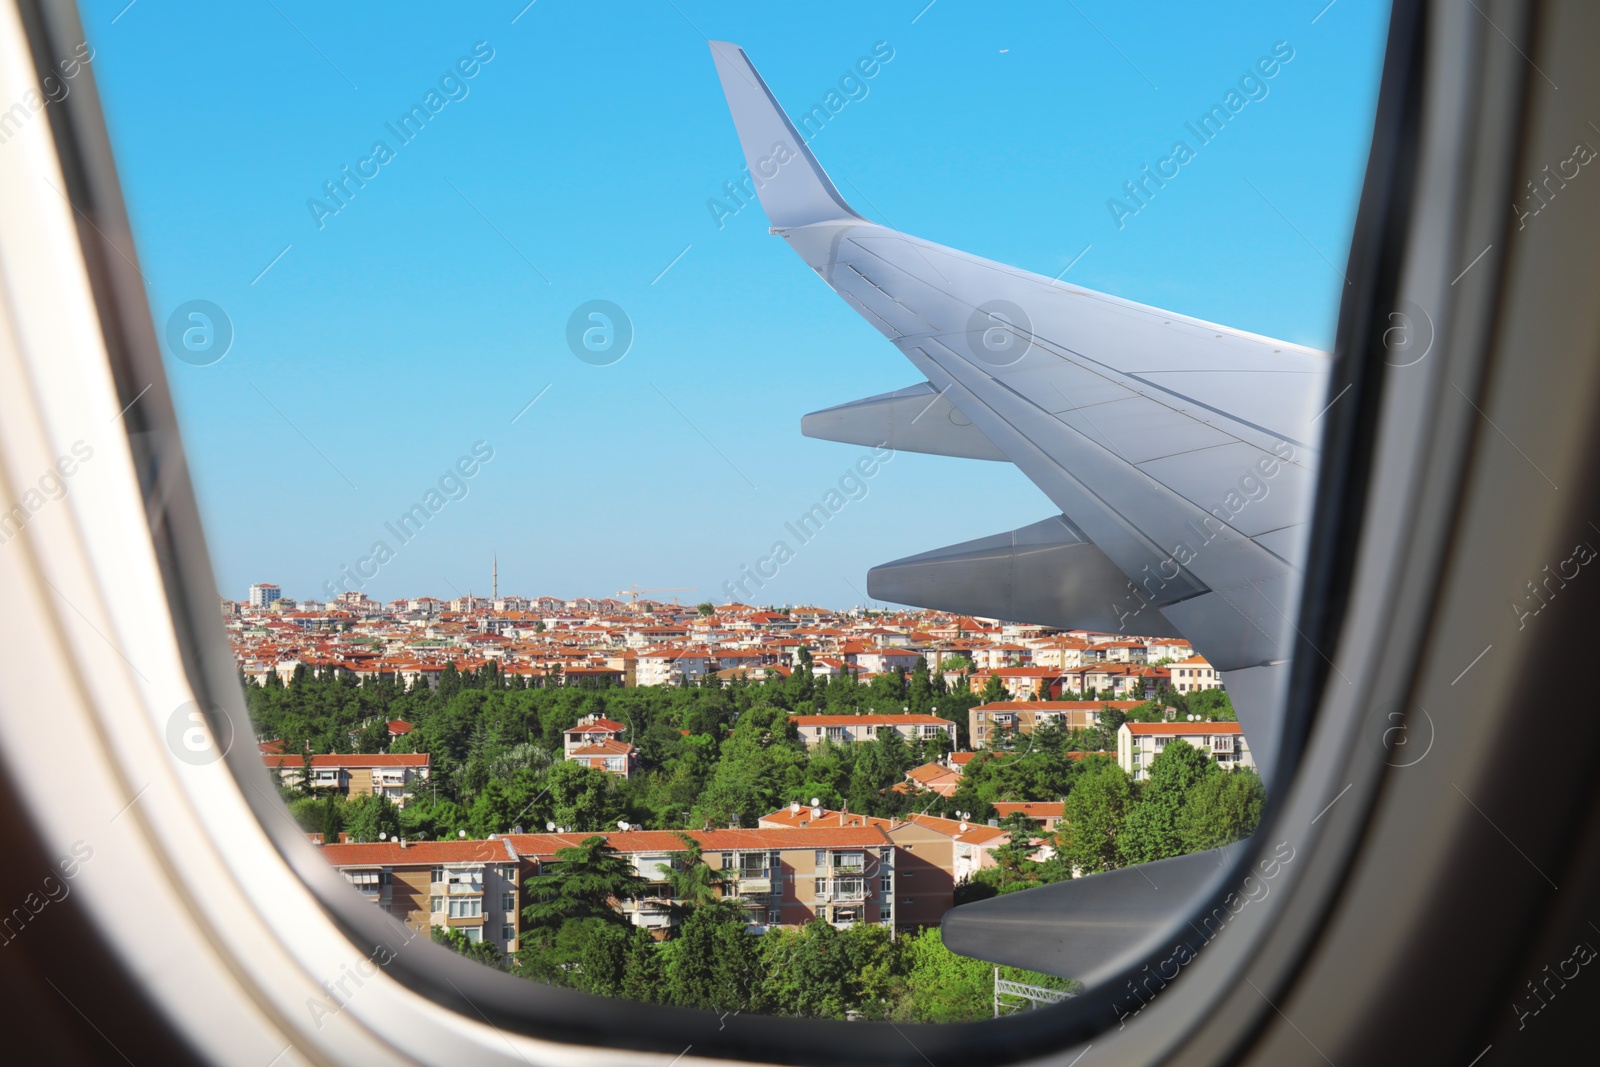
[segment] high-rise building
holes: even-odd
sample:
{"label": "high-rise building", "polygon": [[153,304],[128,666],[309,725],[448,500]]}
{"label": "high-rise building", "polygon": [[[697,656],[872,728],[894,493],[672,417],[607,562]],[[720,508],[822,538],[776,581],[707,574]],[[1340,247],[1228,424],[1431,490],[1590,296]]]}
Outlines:
{"label": "high-rise building", "polygon": [[253,608],[262,609],[269,607],[273,603],[281,598],[281,592],[278,585],[269,583],[258,583],[250,586],[248,600],[249,605]]}

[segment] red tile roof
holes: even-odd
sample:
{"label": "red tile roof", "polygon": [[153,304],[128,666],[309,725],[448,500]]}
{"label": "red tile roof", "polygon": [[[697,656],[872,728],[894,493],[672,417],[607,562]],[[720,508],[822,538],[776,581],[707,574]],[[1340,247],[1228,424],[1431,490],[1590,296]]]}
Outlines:
{"label": "red tile roof", "polygon": [[[892,844],[883,829],[877,826],[818,828],[728,829],[693,831],[687,832],[705,851],[736,850],[777,850],[799,848],[864,847]],[[601,833],[610,847],[626,853],[683,851],[686,847],[675,831],[630,830]],[[510,834],[501,836],[521,856],[548,858],[561,849],[575,846],[595,834],[577,832],[562,834]]]}
{"label": "red tile roof", "polygon": [[820,829],[867,825],[887,829],[895,825],[893,820],[854,813],[824,809],[820,816],[813,817],[811,808],[802,804],[797,811],[789,807],[782,808],[761,818],[763,824],[776,823],[783,827],[804,828]]}
{"label": "red tile roof", "polygon": [[790,720],[801,726],[886,725],[942,724],[947,725],[954,725],[953,721],[926,714],[868,714],[864,715],[789,715]]}
{"label": "red tile roof", "polygon": [[998,816],[1002,819],[1012,814],[1019,812],[1033,818],[1063,817],[1064,802],[1056,802],[994,802],[993,806]]}
{"label": "red tile roof", "polygon": [[587,745],[573,750],[569,755],[576,757],[630,755],[634,750],[634,745],[614,739],[608,739],[603,741]]}
{"label": "red tile roof", "polygon": [[1123,724],[1135,735],[1198,736],[1221,734],[1241,734],[1242,729],[1239,723],[1231,721],[1211,722],[1130,723]]}
{"label": "red tile roof", "polygon": [[976,706],[971,710],[980,711],[1009,711],[1032,710],[1040,711],[1061,710],[1074,710],[1097,711],[1108,707],[1118,710],[1126,710],[1141,706],[1147,702],[1132,700],[1108,700],[1106,701],[997,701]]}
{"label": "red tile roof", "polygon": [[326,844],[321,847],[322,856],[333,866],[376,865],[417,865],[468,862],[507,862],[517,858],[506,848],[505,839],[492,840],[414,841],[403,846],[394,841],[353,844]]}
{"label": "red tile roof", "polygon": [[[312,755],[311,760],[313,768],[324,767],[361,768],[374,767],[430,767],[430,756],[426,753],[404,754],[328,754]],[[263,753],[263,761],[269,769],[295,768],[304,765],[301,756]]]}

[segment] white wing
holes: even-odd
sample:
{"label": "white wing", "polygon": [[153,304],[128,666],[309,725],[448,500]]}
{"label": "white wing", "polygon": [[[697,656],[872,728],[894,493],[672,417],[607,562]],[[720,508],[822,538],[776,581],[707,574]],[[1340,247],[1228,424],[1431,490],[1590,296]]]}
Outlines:
{"label": "white wing", "polygon": [[1001,618],[1142,635],[1182,634],[1223,676],[1265,776],[1277,747],[1277,711],[1316,467],[1312,422],[1326,393],[1328,357],[1323,353],[1073,286],[939,245],[866,221],[846,204],[740,48],[714,41],[711,50],[759,196],[773,228],[843,299],[903,353],[927,380],[915,386],[807,415],[802,432],[826,439],[1014,463],[1051,499],[1061,514],[1018,530],[884,564],[869,572],[869,594],[880,599]]}

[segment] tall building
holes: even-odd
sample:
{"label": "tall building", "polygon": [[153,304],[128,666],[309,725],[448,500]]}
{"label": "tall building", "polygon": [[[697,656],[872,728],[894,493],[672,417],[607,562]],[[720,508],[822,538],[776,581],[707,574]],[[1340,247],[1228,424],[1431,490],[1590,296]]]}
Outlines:
{"label": "tall building", "polygon": [[249,605],[254,608],[261,609],[267,608],[273,603],[281,598],[281,592],[278,585],[270,583],[258,583],[250,586],[248,600]]}

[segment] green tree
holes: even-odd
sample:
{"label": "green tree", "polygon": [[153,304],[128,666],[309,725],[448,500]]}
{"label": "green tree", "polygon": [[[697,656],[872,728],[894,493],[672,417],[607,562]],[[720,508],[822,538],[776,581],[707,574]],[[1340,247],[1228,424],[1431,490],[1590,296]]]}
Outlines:
{"label": "green tree", "polygon": [[1241,768],[1228,772],[1209,774],[1199,780],[1190,791],[1178,819],[1177,830],[1182,849],[1186,853],[1220,847],[1253,834],[1259,823],[1267,796],[1259,776],[1253,769]]}
{"label": "green tree", "polygon": [[1206,776],[1222,773],[1207,753],[1192,746],[1182,739],[1174,739],[1151,762],[1150,776],[1133,810],[1129,813],[1122,837],[1122,849],[1127,863],[1145,863],[1182,854],[1186,851],[1179,823],[1191,789]]}
{"label": "green tree", "polygon": [[471,942],[459,928],[432,926],[430,930],[431,941],[446,947],[467,958],[488,966],[503,969],[503,955],[494,943],[486,941]]}
{"label": "green tree", "polygon": [[631,862],[609,846],[603,836],[594,835],[573,846],[559,850],[543,872],[526,880],[528,902],[523,911],[526,924],[535,929],[556,928],[570,920],[595,918],[623,925],[627,921],[612,907],[612,902],[636,896],[647,883],[635,870]]}
{"label": "green tree", "polygon": [[746,923],[735,907],[712,906],[696,909],[663,949],[665,956],[664,983],[665,1003],[717,1011],[747,1011],[759,1003],[759,990],[764,974],[757,941],[748,931]]}
{"label": "green tree", "polygon": [[353,841],[377,842],[380,832],[391,838],[399,836],[401,828],[399,810],[384,796],[375,794],[356,798],[348,802],[346,810],[345,831]]}
{"label": "green tree", "polygon": [[674,922],[679,925],[695,910],[717,904],[721,899],[721,890],[729,880],[730,875],[705,863],[700,845],[693,837],[681,830],[675,834],[685,846],[684,850],[674,854],[674,866],[667,874],[667,882],[673,901]]}
{"label": "green tree", "polygon": [[1133,804],[1131,787],[1127,776],[1116,763],[1105,757],[1090,757],[1085,760],[1082,772],[1064,802],[1064,820],[1057,833],[1057,848],[1068,863],[1086,875],[1122,867],[1122,853],[1119,842],[1128,813]]}

